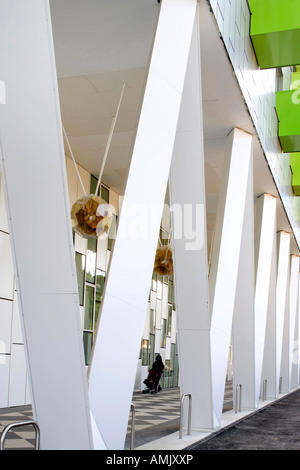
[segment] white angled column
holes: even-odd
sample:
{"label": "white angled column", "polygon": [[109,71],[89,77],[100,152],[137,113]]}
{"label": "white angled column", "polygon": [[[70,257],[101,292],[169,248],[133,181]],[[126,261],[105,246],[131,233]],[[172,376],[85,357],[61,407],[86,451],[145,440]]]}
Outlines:
{"label": "white angled column", "polygon": [[194,30],[175,143],[170,174],[170,199],[172,219],[173,251],[177,323],[179,351],[180,389],[181,394],[192,394],[192,428],[214,428],[213,418],[210,358],[210,317],[208,299],[208,282],[205,195],[202,107],[199,18],[197,14],[195,22]]}
{"label": "white angled column", "polygon": [[276,268],[277,264],[276,245],[276,198],[267,194],[263,194],[256,200],[255,235],[255,263],[256,267],[255,290],[255,360],[256,362],[255,397],[257,403],[261,393],[261,383],[266,380],[267,388],[267,396],[276,397]]}
{"label": "white angled column", "polygon": [[255,328],[254,305],[255,278],[254,259],[254,206],[253,183],[253,165],[251,160],[248,178],[246,200],[240,255],[238,275],[236,291],[232,335],[233,361],[233,401],[235,406],[236,392],[235,394],[236,387],[240,385],[242,395],[241,399],[242,409],[255,409],[258,405],[255,396]]}
{"label": "white angled column", "polygon": [[246,200],[248,180],[252,159],[252,136],[238,129],[234,129],[228,137],[224,165],[222,185],[220,193],[209,282],[211,309],[211,358],[213,393],[213,401],[214,411],[217,422],[221,424],[228,355],[230,342],[238,273]]}
{"label": "white angled column", "polygon": [[289,314],[289,296],[290,274],[290,234],[286,232],[280,231],[278,234],[278,265],[277,274],[276,297],[276,310],[277,314],[276,323],[276,342],[277,352],[276,356],[277,378],[277,388],[284,392],[289,392],[289,374],[288,353],[289,349],[288,340],[289,336],[288,332]]}
{"label": "white angled column", "polygon": [[291,389],[299,387],[300,383],[299,377],[300,367],[300,330],[299,326],[300,316],[300,276],[298,272],[298,293],[296,309],[295,328],[294,342],[292,354],[292,368]]}
{"label": "white angled column", "polygon": [[288,339],[288,349],[289,385],[289,389],[293,389],[297,387],[296,374],[297,359],[298,349],[298,337],[297,339],[298,332],[297,330],[298,326],[299,292],[299,274],[300,258],[292,254],[291,259],[290,281],[289,296],[289,306]]}
{"label": "white angled column", "polygon": [[136,372],[138,358],[145,319],[150,286],[159,231],[177,126],[197,4],[197,0],[164,0],[161,5],[141,110],[122,208],[102,306],[101,318],[94,347],[89,373],[89,393],[92,413],[108,449],[122,449],[124,445]]}
{"label": "white angled column", "polygon": [[27,358],[27,363],[32,381],[31,393],[34,415],[41,429],[41,449],[59,450],[92,449],[92,437],[78,298],[76,273],[73,248],[64,153],[49,5],[48,0],[0,0],[0,48],[1,78],[6,84],[6,104],[0,105],[0,152],[14,265]]}

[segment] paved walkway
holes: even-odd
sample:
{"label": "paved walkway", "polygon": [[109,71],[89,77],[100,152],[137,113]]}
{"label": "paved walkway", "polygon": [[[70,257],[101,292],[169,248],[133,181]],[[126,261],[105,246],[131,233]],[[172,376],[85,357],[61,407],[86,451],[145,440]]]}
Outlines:
{"label": "paved walkway", "polygon": [[[192,433],[191,437],[184,434],[182,441],[179,437],[180,392],[178,388],[174,389],[166,389],[155,395],[138,393],[134,393],[132,401],[135,407],[135,424],[134,449],[139,450],[178,450],[182,449],[195,451],[200,450],[300,450],[300,389],[281,397],[278,401],[260,403],[260,409],[254,413],[244,412],[236,414],[232,408],[232,388],[229,382],[226,388],[224,402],[223,429],[215,433]],[[35,438],[33,427],[27,426],[23,428],[18,427],[8,433],[5,448],[16,450],[30,450],[34,448]],[[32,411],[30,406],[0,409],[0,432],[9,424],[32,419]],[[131,417],[129,419],[125,450],[130,450]]]}
{"label": "paved walkway", "polygon": [[[135,420],[134,449],[152,442],[174,433],[178,433],[179,427],[180,405],[180,392],[178,387],[171,389],[164,389],[157,394],[143,394],[140,392],[133,393],[132,402],[135,407]],[[24,450],[30,450],[34,448],[35,440],[34,428],[31,426],[15,428],[8,433],[5,445],[5,449]],[[0,434],[5,426],[9,424],[32,419],[32,410],[31,406],[25,406],[21,407],[16,407],[0,409]],[[224,401],[224,411],[232,409],[232,386],[230,382],[226,386]],[[131,417],[130,415],[125,445],[125,450],[130,450],[131,432]]]}

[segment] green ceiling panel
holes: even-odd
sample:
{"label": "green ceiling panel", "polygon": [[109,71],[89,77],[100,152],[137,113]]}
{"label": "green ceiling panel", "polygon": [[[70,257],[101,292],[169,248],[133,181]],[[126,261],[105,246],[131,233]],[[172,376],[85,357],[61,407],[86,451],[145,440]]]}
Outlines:
{"label": "green ceiling panel", "polygon": [[248,0],[251,13],[251,28],[250,33],[259,66],[263,69],[296,65],[300,64],[300,50],[299,46],[300,38],[300,0]]}
{"label": "green ceiling panel", "polygon": [[292,153],[290,159],[290,164],[292,172],[292,185],[294,193],[296,196],[300,196],[300,153]]}
{"label": "green ceiling panel", "polygon": [[292,152],[300,152],[300,102],[297,90],[290,90],[286,91],[281,91],[276,93],[276,109],[279,123],[278,130],[278,135],[282,148],[283,152],[287,153]]}

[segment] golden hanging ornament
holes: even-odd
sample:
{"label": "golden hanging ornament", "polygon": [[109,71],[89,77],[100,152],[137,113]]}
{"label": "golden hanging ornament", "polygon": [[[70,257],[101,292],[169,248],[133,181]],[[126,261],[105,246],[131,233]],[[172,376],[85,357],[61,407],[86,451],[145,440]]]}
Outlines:
{"label": "golden hanging ornament", "polygon": [[163,276],[166,275],[172,275],[173,273],[173,255],[171,243],[167,245],[164,245],[159,247],[156,252],[156,254],[154,266],[154,270],[159,274]]}
{"label": "golden hanging ornament", "polygon": [[92,194],[83,197],[74,203],[71,210],[71,218],[74,224],[73,228],[77,233],[86,238],[98,238],[108,234],[113,218],[113,214],[109,204],[99,197]]}

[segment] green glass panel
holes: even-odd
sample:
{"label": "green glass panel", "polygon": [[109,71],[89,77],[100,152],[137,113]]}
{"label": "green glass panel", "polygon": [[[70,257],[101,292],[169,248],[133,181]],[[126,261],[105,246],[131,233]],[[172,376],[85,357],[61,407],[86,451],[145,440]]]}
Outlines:
{"label": "green glass panel", "polygon": [[91,286],[86,285],[85,300],[85,306],[84,325],[84,329],[93,331],[93,323],[94,303],[94,288]]}
{"label": "green glass panel", "polygon": [[81,253],[76,252],[75,254],[75,258],[77,277],[78,285],[79,299],[79,303],[82,307],[83,306],[84,300],[84,291],[85,271],[85,255],[79,254]]}

